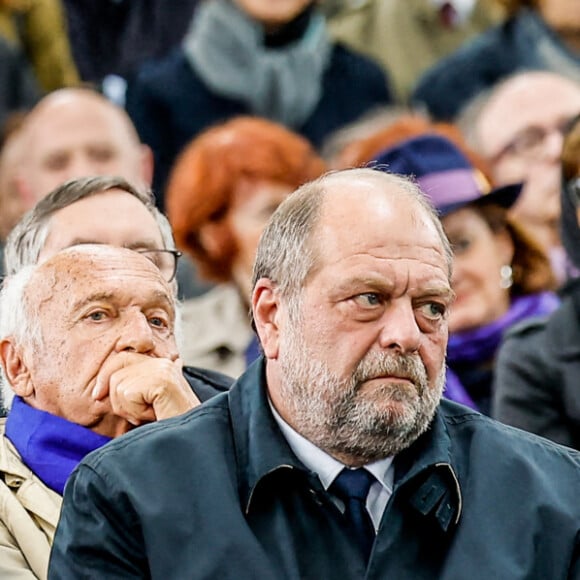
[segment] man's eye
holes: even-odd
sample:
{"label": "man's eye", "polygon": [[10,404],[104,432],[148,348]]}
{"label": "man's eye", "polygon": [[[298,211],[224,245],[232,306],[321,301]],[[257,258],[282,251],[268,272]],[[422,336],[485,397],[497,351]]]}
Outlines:
{"label": "man's eye", "polygon": [[169,325],[166,319],[165,319],[161,317],[150,317],[149,320],[150,324],[155,327],[160,328],[167,328]]}
{"label": "man's eye", "polygon": [[68,157],[64,156],[57,156],[49,158],[45,162],[45,168],[49,171],[60,171],[64,170],[67,166],[69,162]]}
{"label": "man's eye", "polygon": [[431,302],[422,306],[422,310],[424,314],[428,319],[433,320],[437,320],[443,318],[445,315],[447,310],[446,306],[440,303],[436,302]]}
{"label": "man's eye", "polygon": [[94,321],[100,321],[105,319],[107,315],[104,311],[94,311],[89,314],[87,318]]}
{"label": "man's eye", "polygon": [[370,308],[374,307],[379,306],[383,303],[382,297],[377,293],[371,292],[360,294],[354,297],[357,304],[365,308]]}
{"label": "man's eye", "polygon": [[96,148],[90,151],[90,156],[93,161],[104,163],[110,161],[114,156],[114,151],[108,148]]}
{"label": "man's eye", "polygon": [[453,253],[456,255],[460,255],[468,251],[471,245],[471,240],[467,238],[462,238],[451,242]]}

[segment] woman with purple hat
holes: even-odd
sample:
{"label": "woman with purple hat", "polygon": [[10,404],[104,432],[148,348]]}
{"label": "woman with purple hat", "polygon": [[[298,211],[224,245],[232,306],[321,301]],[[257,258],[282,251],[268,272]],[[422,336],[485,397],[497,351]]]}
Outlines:
{"label": "woman with purple hat", "polygon": [[380,153],[375,159],[380,168],[393,173],[412,175],[440,213],[443,225],[455,252],[452,282],[456,300],[449,314],[448,370],[446,396],[489,415],[495,358],[505,330],[528,317],[553,312],[560,302],[553,292],[555,281],[548,258],[525,230],[510,217],[508,211],[520,193],[521,183],[492,189],[484,174],[475,167],[455,144],[440,134],[430,133],[404,140]]}

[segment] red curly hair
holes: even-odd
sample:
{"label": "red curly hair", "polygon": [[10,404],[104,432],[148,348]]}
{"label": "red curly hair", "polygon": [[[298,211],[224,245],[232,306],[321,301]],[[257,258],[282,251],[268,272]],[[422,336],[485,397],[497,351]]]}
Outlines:
{"label": "red curly hair", "polygon": [[[235,190],[242,181],[270,181],[289,186],[292,190],[306,182],[319,177],[326,169],[326,164],[307,140],[279,124],[257,117],[244,116],[235,118],[208,129],[192,140],[183,150],[172,168],[166,192],[166,204],[168,216],[173,228],[177,246],[191,255],[198,265],[200,274],[207,279],[218,282],[231,281],[232,266],[236,256],[237,248],[227,217]],[[212,223],[211,234],[219,250],[212,251],[202,242],[201,229]]]}

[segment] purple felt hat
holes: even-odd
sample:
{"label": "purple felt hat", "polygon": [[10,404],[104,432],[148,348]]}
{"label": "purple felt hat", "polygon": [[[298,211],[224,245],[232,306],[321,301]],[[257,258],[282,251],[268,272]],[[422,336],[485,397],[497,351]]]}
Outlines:
{"label": "purple felt hat", "polygon": [[469,204],[484,204],[493,203],[505,208],[511,207],[518,197],[522,189],[523,183],[512,184],[493,189],[485,177],[449,139],[436,134],[428,134],[406,140],[393,147],[385,149],[376,156],[374,161],[383,169],[391,173],[413,176],[421,189],[430,199],[441,215],[446,215]]}

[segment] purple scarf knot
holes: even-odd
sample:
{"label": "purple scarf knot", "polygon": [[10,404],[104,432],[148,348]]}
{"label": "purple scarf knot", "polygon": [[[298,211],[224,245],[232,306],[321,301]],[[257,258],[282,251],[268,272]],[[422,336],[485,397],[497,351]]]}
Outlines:
{"label": "purple scarf knot", "polygon": [[87,454],[109,442],[111,438],[96,433],[80,425],[71,422],[65,419],[31,407],[19,397],[14,397],[6,423],[5,435],[13,444],[27,467],[52,490],[62,495],[66,481],[74,469]]}

